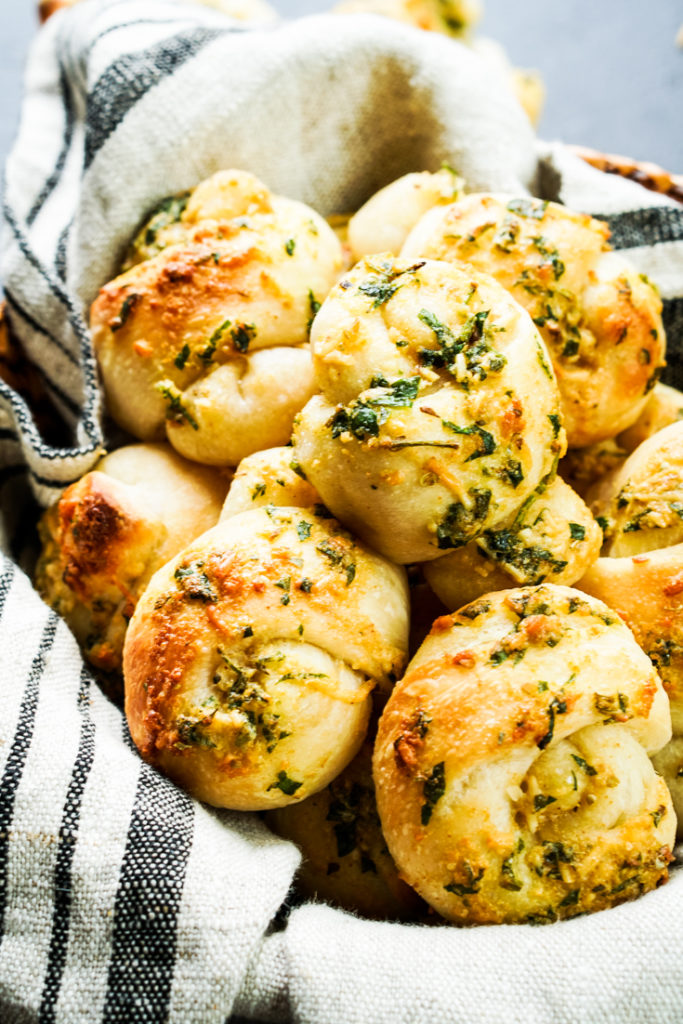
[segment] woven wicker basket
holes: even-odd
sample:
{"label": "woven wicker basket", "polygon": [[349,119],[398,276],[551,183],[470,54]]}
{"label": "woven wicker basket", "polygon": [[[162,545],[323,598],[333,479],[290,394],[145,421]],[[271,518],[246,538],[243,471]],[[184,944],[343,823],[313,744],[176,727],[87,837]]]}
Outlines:
{"label": "woven wicker basket", "polygon": [[611,154],[604,154],[592,149],[576,146],[572,146],[573,151],[580,157],[595,168],[609,174],[616,174],[629,179],[652,191],[666,195],[679,202],[683,203],[683,175],[672,174],[653,163],[636,161],[627,157]]}

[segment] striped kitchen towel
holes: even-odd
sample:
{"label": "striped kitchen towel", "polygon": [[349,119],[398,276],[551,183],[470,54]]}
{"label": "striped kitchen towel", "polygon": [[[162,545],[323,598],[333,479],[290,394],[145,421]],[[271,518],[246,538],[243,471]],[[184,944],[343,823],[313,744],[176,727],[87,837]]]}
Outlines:
{"label": "striped kitchen towel", "polygon": [[[677,1022],[683,977],[683,875],[633,905],[548,928],[460,929],[371,923],[314,903],[287,911],[286,898],[299,859],[293,846],[273,837],[255,816],[211,811],[188,798],[137,758],[120,712],[100,693],[65,626],[39,601],[17,564],[0,555],[0,1022],[55,1022],[63,1024],[221,1024],[234,1014],[255,1020],[312,1022],[569,1022]],[[444,158],[462,172],[472,187],[520,192],[531,189],[608,219],[616,242],[659,284],[665,301],[672,381],[683,382],[683,211],[669,202],[583,165],[561,146],[537,146],[522,113],[489,68],[457,43],[372,17],[319,18],[248,31],[210,10],[165,0],[89,0],[49,20],[32,47],[19,135],[6,168],[1,271],[11,325],[40,373],[72,439],[61,449],[39,434],[25,401],[0,382],[0,477],[4,513],[1,543],[17,552],[31,523],[19,505],[28,488],[43,505],[92,465],[109,439],[87,327],[87,309],[101,284],[113,275],[125,244],[146,212],[164,195],[183,190],[224,165],[253,170],[277,191],[307,201],[325,214],[353,209],[380,185],[409,170],[438,166]]]}
{"label": "striped kitchen towel", "polygon": [[25,576],[0,554],[0,633],[3,645],[0,714],[0,1012],[1,1022],[109,1022],[121,1024],[173,1021],[206,1024],[227,1019],[250,959],[286,896],[298,859],[296,848],[270,835],[256,816],[215,812],[195,802],[138,759],[121,713],[100,692],[83,665],[70,630],[37,597]]}

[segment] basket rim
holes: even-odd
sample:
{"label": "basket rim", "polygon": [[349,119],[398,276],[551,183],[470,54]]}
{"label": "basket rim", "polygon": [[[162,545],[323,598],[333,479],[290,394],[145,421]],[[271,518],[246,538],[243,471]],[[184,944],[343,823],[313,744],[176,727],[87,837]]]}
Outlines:
{"label": "basket rim", "polygon": [[647,189],[669,197],[683,204],[683,175],[669,172],[653,162],[635,160],[631,158],[615,154],[609,154],[587,147],[569,144],[568,148],[590,165],[605,173],[618,175],[633,181]]}

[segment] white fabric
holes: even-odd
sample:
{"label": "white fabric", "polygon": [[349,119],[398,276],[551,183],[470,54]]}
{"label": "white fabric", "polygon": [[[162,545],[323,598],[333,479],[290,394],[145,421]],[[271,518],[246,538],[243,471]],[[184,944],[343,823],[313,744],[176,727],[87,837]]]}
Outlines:
{"label": "white fabric", "polygon": [[[191,801],[141,762],[126,740],[121,713],[105,699],[83,670],[80,655],[70,632],[39,599],[24,576],[0,555],[0,635],[3,653],[0,695],[0,937],[0,1021],[55,1019],[70,1024],[100,1020],[142,1021],[167,1020],[184,1024],[221,1024],[229,1013],[250,958],[287,893],[299,856],[295,847],[272,836],[255,816],[216,812]],[[162,945],[157,950],[145,925],[115,939],[117,917],[125,922],[127,916],[157,916]],[[112,966],[126,979],[147,976],[146,984],[112,985]],[[5,826],[9,800],[13,801],[11,827]],[[188,831],[187,843],[178,843],[178,828]],[[53,1002],[50,981],[60,979]],[[170,900],[179,895],[176,915]]]}
{"label": "white fabric", "polygon": [[683,939],[683,877],[679,872],[667,886],[632,903],[595,915],[549,926],[497,926],[469,929],[403,926],[364,921],[323,906],[306,906],[292,912],[285,932],[266,939],[247,979],[250,989],[239,1000],[237,1009],[259,1008],[264,990],[271,993],[277,984],[288,993],[294,1021],[310,1024],[368,1024],[574,1024],[579,1021],[594,1024],[673,1024],[680,1021],[680,995],[683,972],[680,950]]}

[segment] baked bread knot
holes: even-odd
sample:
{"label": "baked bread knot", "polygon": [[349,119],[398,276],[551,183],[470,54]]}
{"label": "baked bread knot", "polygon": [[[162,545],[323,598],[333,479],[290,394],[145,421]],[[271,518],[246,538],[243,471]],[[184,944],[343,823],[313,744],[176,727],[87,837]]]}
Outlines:
{"label": "baked bread knot", "polygon": [[348,239],[352,255],[356,261],[363,257],[382,252],[398,255],[409,233],[427,211],[438,205],[449,204],[461,197],[465,181],[449,168],[445,167],[436,173],[424,172],[409,173],[392,182],[373,195],[350,220],[348,226]]}
{"label": "baked bread knot", "polygon": [[91,309],[92,335],[109,409],[118,423],[141,440],[168,439],[181,454],[207,464],[233,465],[252,451],[288,442],[294,414],[315,391],[307,343],[310,321],[342,268],[341,247],[333,231],[315,211],[301,203],[273,195],[258,179],[244,171],[221,171],[199,185],[192,193],[166,200],[143,227],[129,253],[124,273],[102,288]]}
{"label": "baked bread knot", "polygon": [[604,554],[581,579],[576,586],[604,601],[622,617],[632,630],[638,643],[651,659],[661,676],[670,700],[673,726],[673,741],[652,759],[671,790],[681,829],[683,822],[683,422],[678,421],[663,429],[642,443],[618,471],[598,484],[593,492],[596,511],[604,516],[607,534]]}
{"label": "baked bread knot", "polygon": [[683,419],[683,393],[668,385],[658,383],[652,391],[640,415],[633,425],[611,439],[580,449],[571,449],[558,466],[558,472],[582,495],[588,493],[604,476],[620,468],[628,457],[637,447],[654,434],[673,423]]}
{"label": "baked bread knot", "polygon": [[65,490],[59,501],[47,510],[38,526],[43,548],[37,564],[35,584],[42,597],[66,620],[88,659],[95,667],[108,672],[121,670],[124,634],[138,598],[155,571],[189,542],[217,523],[229,479],[210,469],[186,462],[167,445],[138,444],[124,447],[104,457],[91,472]]}
{"label": "baked bread knot", "polygon": [[558,474],[578,493],[585,499],[597,483],[608,474],[620,468],[630,453],[622,446],[618,436],[581,448],[569,450],[558,466]]}
{"label": "baked bread knot", "polygon": [[634,424],[618,436],[619,444],[630,453],[651,436],[670,424],[683,419],[683,393],[677,389],[659,382],[652,391],[642,412]]}
{"label": "baked bread knot", "polygon": [[603,554],[615,557],[635,555],[683,542],[683,421],[678,421],[659,431],[642,443],[616,471],[607,475],[588,492],[588,501],[595,513],[604,522],[606,542]]}
{"label": "baked bread knot", "polygon": [[449,610],[455,610],[491,591],[507,589],[512,585],[539,584],[546,581],[570,586],[583,575],[599,556],[604,535],[583,500],[559,477],[555,477],[544,489],[528,498],[509,526],[486,531],[477,541],[425,564],[423,568],[427,581]]}
{"label": "baked bread knot", "polygon": [[544,200],[485,194],[470,194],[451,206],[435,208],[424,216],[407,239],[401,254],[408,259],[426,257],[464,262],[493,275],[528,310],[549,348],[561,393],[569,447],[582,447],[613,436],[633,424],[640,414],[664,364],[665,336],[661,318],[661,301],[654,286],[622,256],[609,250],[607,224]]}
{"label": "baked bread knot", "polygon": [[664,779],[671,793],[678,821],[678,836],[682,836],[683,822],[683,543],[638,555],[600,558],[577,584],[578,588],[604,601],[628,624],[641,648],[647,653],[661,677],[670,701],[673,731],[672,740],[652,758],[654,766]]}
{"label": "baked bread knot", "polygon": [[358,751],[366,732],[374,686],[387,687],[405,665],[408,624],[405,572],[359,545],[331,519],[322,519],[308,510],[267,508],[238,514],[205,533],[153,577],[131,620],[124,652],[126,710],[132,737],[144,757],[198,798],[216,806],[256,811],[301,800],[327,785]]}
{"label": "baked bread knot", "polygon": [[542,482],[551,478],[565,446],[555,379],[541,338],[525,311],[491,278],[476,271],[436,261],[407,261],[381,255],[361,261],[332,291],[314,321],[311,338],[316,378],[322,394],[314,397],[296,418],[293,436],[296,459],[330,510],[373,548],[400,563],[433,559],[447,549],[461,546],[510,519]]}
{"label": "baked bread knot", "polygon": [[327,513],[321,504],[319,495],[306,479],[305,474],[295,458],[291,447],[283,446],[258,452],[242,460],[237,467],[220,516],[221,521],[239,513],[260,507],[268,506],[305,508],[318,506],[317,513],[324,518]]}
{"label": "baked bread knot", "polygon": [[414,890],[401,880],[384,840],[377,811],[372,776],[372,742],[367,738],[360,751],[342,773],[323,790],[298,804],[268,812],[266,822],[277,834],[296,843],[303,852],[302,865],[296,879],[297,888],[304,897],[321,899],[368,918],[403,920],[415,919],[427,909]]}
{"label": "baked bread knot", "polygon": [[665,882],[675,835],[675,818],[669,793],[647,756],[667,743],[671,727],[667,698],[659,677],[625,625],[604,604],[567,587],[546,585],[494,593],[439,620],[393,692],[380,721],[373,761],[377,800],[385,839],[402,876],[444,917],[458,923],[513,923],[550,921],[612,906]]}

